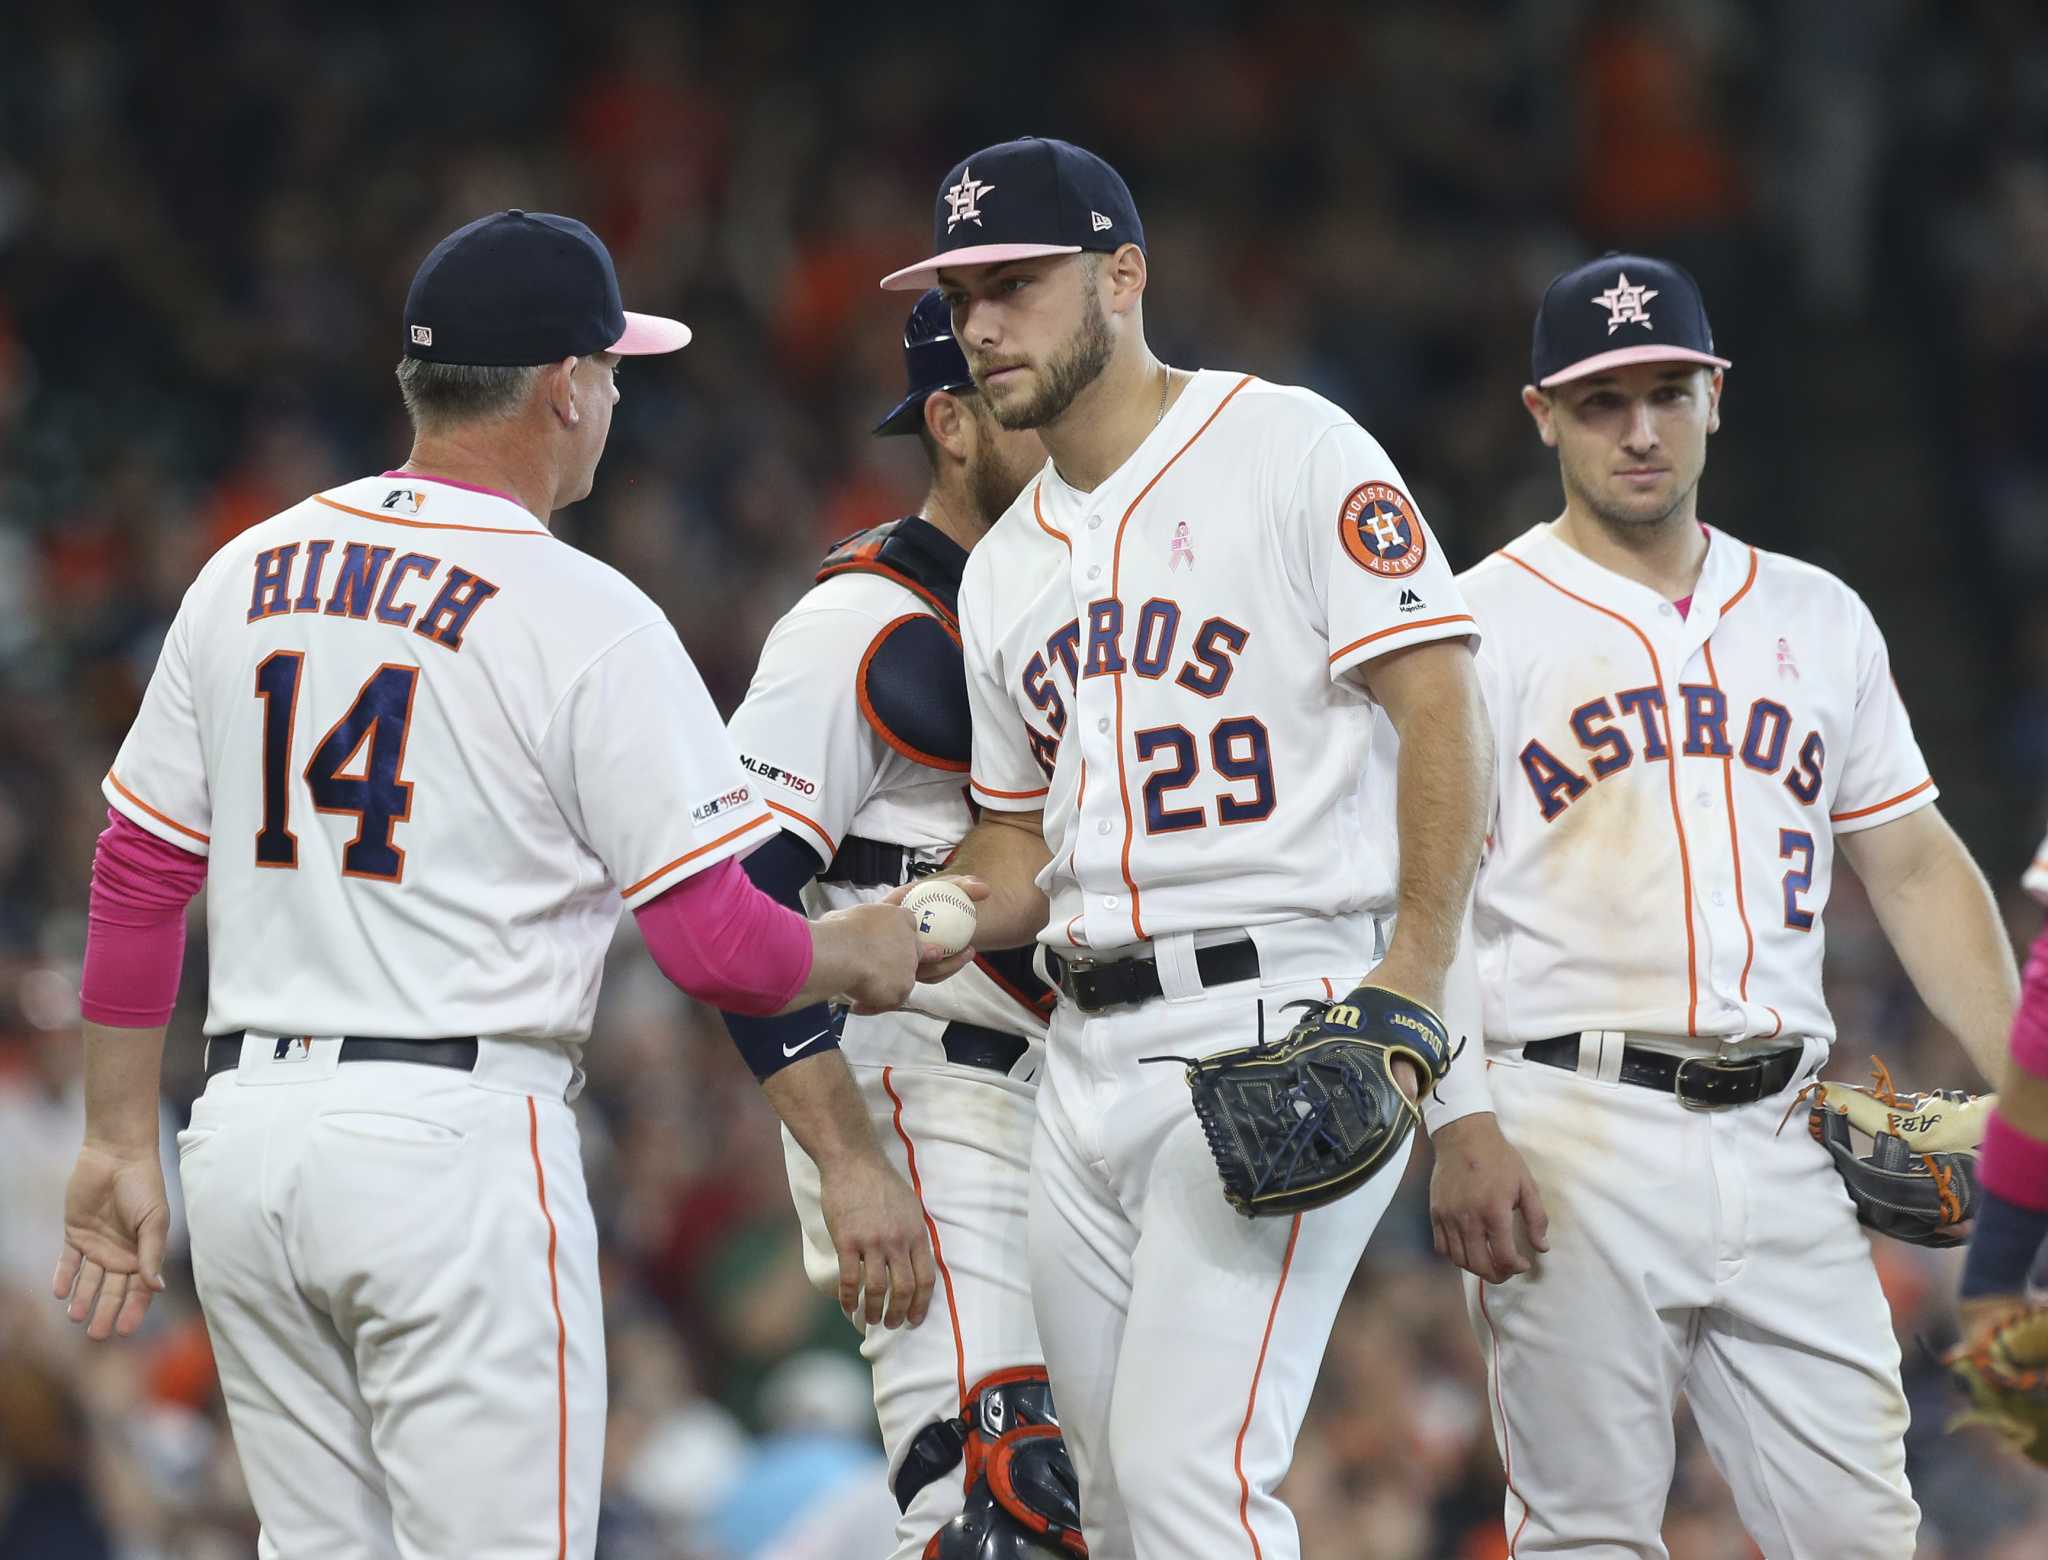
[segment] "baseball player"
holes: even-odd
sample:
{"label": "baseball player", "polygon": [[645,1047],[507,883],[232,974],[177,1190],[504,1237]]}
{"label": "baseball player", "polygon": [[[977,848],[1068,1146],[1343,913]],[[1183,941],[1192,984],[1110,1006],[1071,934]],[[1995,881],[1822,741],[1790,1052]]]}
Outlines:
{"label": "baseball player", "polygon": [[[1961,1287],[1963,1330],[1967,1339],[2016,1307],[2048,1246],[2048,928],[2043,929],[2027,962],[2020,1005],[2013,1025],[1997,1103],[1991,1115],[1979,1161],[1982,1199],[1973,1227]],[[2038,900],[2048,905],[2048,839],[2044,839],[2025,877],[2023,886]]]}
{"label": "baseball player", "polygon": [[[936,868],[970,829],[968,696],[958,637],[957,595],[969,553],[1046,459],[1036,432],[1001,428],[976,392],[939,293],[927,291],[912,310],[903,335],[908,392],[873,432],[918,437],[930,461],[930,488],[920,510],[835,544],[813,588],[769,634],[750,690],[729,727],[743,764],[782,827],[745,865],[758,886],[789,906],[854,904]],[[985,1394],[1001,1428],[1046,1418],[1043,1358],[1032,1313],[1025,1241],[1028,1160],[1050,991],[1017,953],[987,955],[942,984],[920,986],[909,1011],[847,1020],[840,1041],[880,1138],[921,1199],[941,1280],[931,1321],[914,1331],[868,1326],[865,1345],[894,1492],[902,1509],[895,1560],[915,1560],[963,1509],[982,1464],[958,1473]],[[817,1165],[787,1133],[786,1160],[813,1281],[829,1289],[837,1264],[822,1216]],[[823,1005],[776,1018],[727,1017],[743,1047],[766,1056],[801,1052],[835,1022]],[[1039,1553],[1036,1536],[998,1504],[985,1517],[1008,1534],[1008,1547],[973,1548],[966,1533],[949,1533],[938,1556]]]}
{"label": "baseball player", "polygon": [[1862,600],[1829,574],[1703,526],[1695,513],[1708,436],[1719,427],[1723,374],[1696,283],[1676,264],[1613,253],[1555,278],[1538,312],[1526,408],[1559,461],[1566,506],[1459,579],[1486,634],[1478,656],[1496,743],[1497,802],[1474,904],[1490,1083],[1504,1136],[1523,1154],[1549,1208],[1548,1250],[1525,1275],[1468,1284],[1470,1316],[1488,1367],[1512,1555],[1655,1556],[1674,1457],[1673,1411],[1684,1393],[1753,1539],[1772,1557],[1911,1556],[1918,1516],[1905,1479],[1899,1351],[1862,1230],[1827,1152],[1803,1130],[1778,1131],[1798,1090],[1825,1063],[1834,1028],[1821,989],[1823,923],[1838,847],[1856,869],[1917,990],[1983,1069],[1995,1060],[2014,1004],[2012,957],[1984,880],[1934,806],[1936,792],[1891,679],[1884,640]]}
{"label": "baseball player", "polygon": [[[1233,373],[1176,371],[1152,357],[1143,334],[1144,234],[1127,186],[1103,160],[1066,142],[1033,137],[983,149],[954,167],[939,186],[933,257],[890,276],[884,287],[940,286],[983,401],[1005,428],[1038,428],[1051,459],[970,558],[959,598],[973,720],[971,787],[983,814],[953,863],[987,881],[976,945],[1001,948],[1036,940],[1058,988],[1032,1157],[1029,1243],[1036,1315],[1094,1558],[1299,1554],[1293,1518],[1276,1496],[1342,1293],[1401,1174],[1399,1161],[1348,1198],[1291,1219],[1247,1220],[1228,1207],[1178,1063],[1144,1064],[1248,1041],[1291,1000],[1341,997],[1379,957],[1377,916],[1396,908],[1392,850],[1400,843],[1399,926],[1373,981],[1439,1005],[1483,825],[1486,738],[1470,654],[1474,626],[1440,550],[1383,450],[1340,409],[1307,392]],[[1381,708],[1403,737],[1398,823],[1369,805],[1360,779]],[[1433,1126],[1486,1106],[1477,1071],[1456,1070],[1430,1105]]]}
{"label": "baseball player", "polygon": [[[165,1024],[175,998],[185,902],[206,885],[210,966],[206,1087],[179,1142],[195,1276],[266,1556],[590,1556],[593,1546],[607,1397],[596,1246],[572,1109],[604,955],[623,903],[670,979],[719,1005],[766,1014],[836,996],[887,1007],[910,990],[917,948],[910,912],[883,903],[807,923],[755,890],[734,858],[775,830],[676,634],[649,599],[613,570],[551,538],[546,517],[587,494],[610,425],[619,357],[677,350],[690,335],[679,322],[623,312],[609,254],[581,222],[513,209],[467,225],[436,246],[413,279],[399,377],[417,437],[406,465],[317,494],[245,532],[206,564],[178,612],[138,716],[103,787],[112,811],[95,860],[84,986],[87,1118],[54,1289],[93,1338],[134,1330],[164,1280],[155,1112]],[[847,1305],[862,1291],[870,1322],[920,1318],[933,1279],[917,1202],[881,1154],[858,1093],[829,1036],[766,1079],[765,1092],[819,1168]]]}

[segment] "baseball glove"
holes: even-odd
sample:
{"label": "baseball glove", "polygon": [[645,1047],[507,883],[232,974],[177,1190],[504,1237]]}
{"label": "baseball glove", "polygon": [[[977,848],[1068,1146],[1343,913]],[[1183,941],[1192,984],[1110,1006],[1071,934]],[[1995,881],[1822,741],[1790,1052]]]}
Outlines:
{"label": "baseball glove", "polygon": [[[1929,1247],[1952,1247],[1963,1241],[1955,1229],[1973,1215],[1978,1200],[1975,1155],[1995,1096],[1974,1097],[1958,1091],[1902,1095],[1895,1089],[1887,1068],[1878,1060],[1870,1087],[1814,1083],[1798,1097],[1809,1101],[1809,1133],[1827,1149],[1845,1183],[1861,1224],[1897,1239]],[[1859,1155],[1858,1138],[1868,1138],[1869,1151]]]}
{"label": "baseball glove", "polygon": [[1292,1215],[1337,1200],[1369,1179],[1393,1156],[1420,1118],[1419,1108],[1403,1091],[1392,1070],[1395,1059],[1407,1056],[1424,1076],[1425,1090],[1444,1076],[1453,1054],[1443,1022],[1429,1007],[1381,987],[1362,984],[1340,1002],[1305,1000],[1286,1005],[1305,1010],[1284,1037],[1199,1058],[1158,1057],[1185,1062],[1187,1083],[1231,1206],[1245,1216]]}
{"label": "baseball glove", "polygon": [[1974,1345],[1959,1345],[1944,1358],[1945,1366],[1972,1406],[1951,1425],[1982,1424],[1992,1428],[2032,1461],[2048,1466],[2048,1308],[2035,1306],[2017,1310],[1980,1336]]}

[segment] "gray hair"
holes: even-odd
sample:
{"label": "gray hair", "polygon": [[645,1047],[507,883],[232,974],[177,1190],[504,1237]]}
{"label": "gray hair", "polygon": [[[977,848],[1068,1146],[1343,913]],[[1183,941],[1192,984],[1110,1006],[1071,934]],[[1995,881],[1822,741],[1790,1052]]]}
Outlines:
{"label": "gray hair", "polygon": [[507,420],[519,410],[541,370],[535,366],[485,366],[443,363],[407,356],[400,361],[395,371],[404,404],[416,430],[422,432],[439,431],[470,422]]}

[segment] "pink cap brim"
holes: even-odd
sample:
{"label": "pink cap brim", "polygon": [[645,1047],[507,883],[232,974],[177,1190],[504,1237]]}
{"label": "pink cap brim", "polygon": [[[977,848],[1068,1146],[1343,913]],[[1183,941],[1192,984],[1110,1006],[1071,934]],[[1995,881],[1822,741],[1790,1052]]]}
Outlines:
{"label": "pink cap brim", "polygon": [[892,273],[881,280],[880,288],[894,291],[923,290],[935,284],[938,271],[944,269],[995,264],[1024,259],[1055,255],[1079,254],[1082,248],[1075,245],[1014,244],[993,244],[953,250]]}
{"label": "pink cap brim", "polygon": [[692,338],[692,331],[688,326],[674,319],[625,311],[625,331],[609,350],[620,355],[652,355],[676,351],[687,345]]}
{"label": "pink cap brim", "polygon": [[1619,349],[1585,358],[1539,381],[1539,388],[1547,389],[1614,368],[1643,363],[1664,362],[1686,362],[1722,368],[1732,367],[1730,360],[1689,349],[1656,345],[1644,345]]}

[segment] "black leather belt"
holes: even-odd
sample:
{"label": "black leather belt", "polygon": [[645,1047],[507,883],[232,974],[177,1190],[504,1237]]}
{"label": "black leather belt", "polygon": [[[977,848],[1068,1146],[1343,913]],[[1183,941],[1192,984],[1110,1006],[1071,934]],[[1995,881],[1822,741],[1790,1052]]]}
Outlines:
{"label": "black leather belt", "polygon": [[[1163,995],[1157,963],[1150,957],[1131,957],[1109,961],[1069,960],[1048,949],[1045,962],[1057,988],[1081,1011],[1092,1014],[1114,1007],[1142,1003]],[[1255,943],[1249,937],[1195,950],[1195,964],[1200,981],[1205,988],[1259,978],[1260,967]]]}
{"label": "black leather belt", "polygon": [[[1799,1047],[1738,1058],[1677,1056],[1624,1043],[1619,1081],[1673,1094],[1685,1105],[1708,1110],[1753,1103],[1778,1093],[1795,1076],[1805,1052]],[[1581,1037],[1575,1034],[1528,1042],[1521,1052],[1525,1060],[1574,1072],[1579,1070]]]}
{"label": "black leather belt", "polygon": [[[343,1037],[339,1050],[339,1061],[393,1061],[445,1067],[465,1071],[475,1070],[479,1046],[476,1037],[462,1037],[423,1041],[367,1037]],[[205,1067],[206,1078],[238,1067],[243,1035],[211,1036],[207,1043]],[[285,1047],[296,1042],[292,1037],[277,1040],[281,1059]]]}
{"label": "black leather belt", "polygon": [[942,1038],[946,1058],[951,1064],[980,1068],[1007,1075],[1026,1052],[1029,1042],[1022,1036],[963,1022],[948,1023]]}

